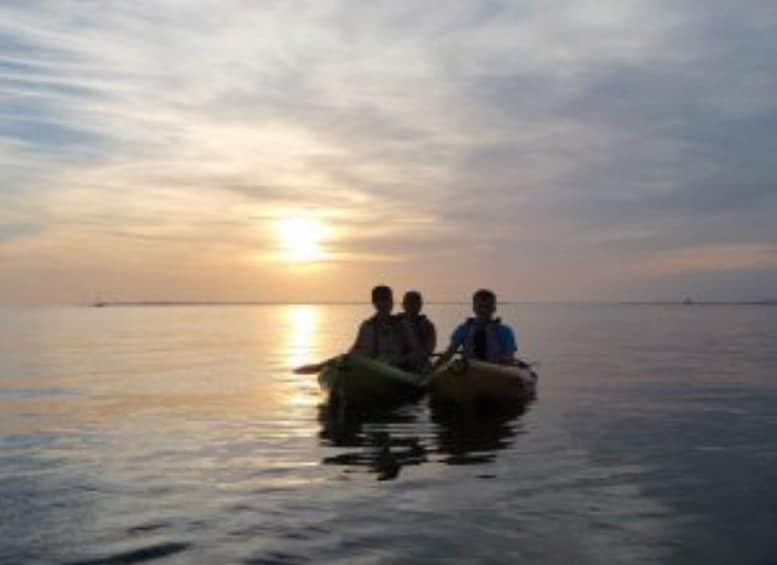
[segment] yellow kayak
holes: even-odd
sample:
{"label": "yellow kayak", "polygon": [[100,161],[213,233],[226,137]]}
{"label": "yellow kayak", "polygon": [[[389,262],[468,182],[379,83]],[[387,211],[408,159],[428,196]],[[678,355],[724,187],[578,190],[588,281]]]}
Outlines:
{"label": "yellow kayak", "polygon": [[430,392],[434,401],[457,404],[463,406],[490,404],[502,406],[524,403],[535,398],[538,378],[536,373],[529,365],[519,362],[513,365],[495,364],[477,360],[456,359],[451,363],[439,369],[432,376],[430,383]]}

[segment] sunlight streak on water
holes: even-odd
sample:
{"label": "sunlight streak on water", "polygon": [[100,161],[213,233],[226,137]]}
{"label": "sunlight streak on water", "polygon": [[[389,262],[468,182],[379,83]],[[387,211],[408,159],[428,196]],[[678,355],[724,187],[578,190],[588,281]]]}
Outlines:
{"label": "sunlight streak on water", "polygon": [[316,376],[304,375],[295,375],[290,371],[295,367],[311,362],[314,352],[319,350],[316,338],[319,334],[319,306],[309,305],[294,305],[288,307],[289,325],[289,335],[287,348],[289,372],[287,378],[289,387],[286,402],[291,410],[312,409],[320,400]]}
{"label": "sunlight streak on water", "polygon": [[319,316],[318,307],[313,305],[293,305],[288,308],[289,324],[289,336],[287,349],[289,353],[289,367],[293,368],[302,364],[312,362],[311,353],[318,350],[315,342],[318,328]]}

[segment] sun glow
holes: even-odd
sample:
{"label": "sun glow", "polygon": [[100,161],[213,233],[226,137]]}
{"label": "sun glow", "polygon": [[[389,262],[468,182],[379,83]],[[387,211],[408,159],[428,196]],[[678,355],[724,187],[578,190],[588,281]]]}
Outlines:
{"label": "sun glow", "polygon": [[278,224],[278,235],[283,257],[290,262],[301,263],[308,263],[322,260],[325,255],[321,245],[327,233],[325,227],[317,220],[301,216],[282,218]]}

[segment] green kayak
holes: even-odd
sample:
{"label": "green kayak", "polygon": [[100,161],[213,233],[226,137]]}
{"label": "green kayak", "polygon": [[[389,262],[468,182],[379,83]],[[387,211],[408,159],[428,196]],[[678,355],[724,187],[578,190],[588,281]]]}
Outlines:
{"label": "green kayak", "polygon": [[359,354],[354,353],[341,356],[326,366],[318,377],[321,387],[330,393],[330,400],[343,401],[348,405],[368,406],[385,406],[419,398],[426,392],[426,380],[424,376],[411,373]]}

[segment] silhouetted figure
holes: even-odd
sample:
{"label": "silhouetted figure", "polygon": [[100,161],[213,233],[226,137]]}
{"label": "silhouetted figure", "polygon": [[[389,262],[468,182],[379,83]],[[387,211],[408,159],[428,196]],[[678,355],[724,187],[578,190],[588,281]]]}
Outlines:
{"label": "silhouetted figure", "polygon": [[373,288],[371,293],[372,303],[376,311],[375,315],[363,322],[360,326],[356,340],[350,351],[376,359],[392,365],[398,366],[415,354],[417,346],[408,325],[392,314],[394,304],[392,290],[388,286],[380,285]]}
{"label": "silhouetted figure", "polygon": [[398,316],[408,328],[414,339],[413,347],[414,351],[410,352],[408,358],[401,363],[401,367],[409,371],[419,373],[428,373],[431,369],[430,358],[435,349],[437,339],[435,325],[421,312],[423,307],[423,299],[421,293],[411,289],[405,293],[403,300],[403,313]]}
{"label": "silhouetted figure", "polygon": [[501,319],[494,317],[497,302],[495,294],[491,290],[481,289],[473,294],[473,309],[475,317],[468,319],[454,330],[449,347],[436,363],[435,368],[440,366],[450,360],[455,353],[461,351],[465,358],[472,358],[493,363],[510,364],[514,362],[517,349],[515,335],[511,327],[502,323]]}

